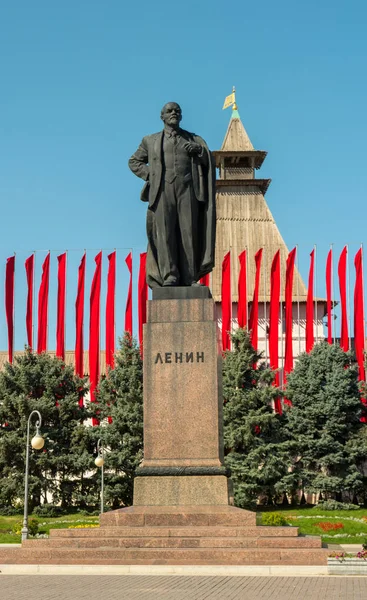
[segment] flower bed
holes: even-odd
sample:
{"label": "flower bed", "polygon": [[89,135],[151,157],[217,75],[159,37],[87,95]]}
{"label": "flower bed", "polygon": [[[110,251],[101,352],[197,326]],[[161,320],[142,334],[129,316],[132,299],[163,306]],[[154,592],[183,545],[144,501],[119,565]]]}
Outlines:
{"label": "flower bed", "polygon": [[[54,529],[69,528],[98,527],[99,520],[94,516],[82,516],[78,513],[60,518],[45,518],[37,519],[38,524],[37,531],[34,531],[34,537],[43,538],[48,538],[50,528]],[[21,543],[21,534],[22,522],[19,516],[14,516],[8,517],[0,516],[0,543]],[[29,515],[29,523],[31,523],[33,516]]]}
{"label": "flower bed", "polygon": [[279,511],[289,525],[295,526],[299,526],[299,532],[303,535],[320,535],[324,544],[341,544],[359,544],[367,541],[367,518],[365,509],[361,509],[357,511],[322,511],[317,507],[306,509],[291,509]]}
{"label": "flower bed", "polygon": [[328,521],[324,521],[322,522],[316,523],[315,526],[320,528],[325,532],[327,532],[331,530],[343,529],[344,527],[343,523],[339,522],[333,523]]}

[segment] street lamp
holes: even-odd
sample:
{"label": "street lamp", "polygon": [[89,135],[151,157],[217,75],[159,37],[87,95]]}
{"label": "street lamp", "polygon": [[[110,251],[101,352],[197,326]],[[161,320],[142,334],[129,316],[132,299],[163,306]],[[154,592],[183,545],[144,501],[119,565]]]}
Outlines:
{"label": "street lamp", "polygon": [[28,536],[28,486],[29,464],[30,426],[33,415],[37,414],[38,418],[35,424],[36,428],[36,435],[32,438],[31,443],[32,449],[39,450],[43,448],[45,441],[41,435],[39,430],[42,424],[42,418],[40,412],[37,410],[35,410],[30,413],[27,424],[26,458],[25,477],[25,485],[24,508],[24,512],[23,527],[21,531],[21,537],[22,541],[26,540]]}
{"label": "street lamp", "polygon": [[101,439],[98,439],[97,444],[97,456],[95,460],[95,465],[100,468],[101,468],[101,515],[104,511],[104,448],[103,443]]}

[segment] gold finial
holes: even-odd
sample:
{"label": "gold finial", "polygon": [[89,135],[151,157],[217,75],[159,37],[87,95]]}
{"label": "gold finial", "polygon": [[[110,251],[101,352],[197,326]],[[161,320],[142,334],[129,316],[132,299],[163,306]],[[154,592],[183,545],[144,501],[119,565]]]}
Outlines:
{"label": "gold finial", "polygon": [[237,106],[235,96],[235,87],[234,85],[232,91],[233,97],[233,101],[232,110],[237,110]]}

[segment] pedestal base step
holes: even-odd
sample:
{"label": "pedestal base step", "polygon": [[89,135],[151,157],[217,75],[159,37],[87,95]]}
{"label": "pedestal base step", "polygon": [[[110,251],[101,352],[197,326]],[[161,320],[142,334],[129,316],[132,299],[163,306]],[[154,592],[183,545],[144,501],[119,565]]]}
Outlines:
{"label": "pedestal base step", "polygon": [[20,548],[0,549],[0,564],[37,564],[124,565],[128,564],[193,565],[215,564],[220,565],[327,565],[328,550],[321,548],[321,537],[298,537],[298,527],[256,527],[256,514],[230,506],[211,506],[151,507],[129,507],[100,515],[101,528],[51,530],[49,539],[26,540]]}
{"label": "pedestal base step", "polygon": [[27,540],[22,544],[22,548],[32,548],[36,549],[41,548],[97,548],[101,549],[122,548],[217,548],[321,548],[321,542],[319,537],[288,537],[282,538],[264,537],[180,537],[101,537],[87,538],[89,537],[56,538],[37,540]]}
{"label": "pedestal base step", "polygon": [[134,506],[109,512],[100,516],[100,523],[101,527],[113,527],[120,526],[137,527],[159,527],[164,526],[168,527],[177,526],[205,527],[222,526],[256,526],[256,513],[231,506],[226,505],[212,506],[205,505],[199,506],[195,505],[191,506]]}
{"label": "pedestal base step", "polygon": [[127,549],[116,548],[112,549],[86,549],[64,548],[40,549],[23,547],[18,549],[13,549],[0,550],[0,564],[78,564],[82,565],[107,564],[111,565],[136,564],[184,564],[197,565],[201,564],[236,565],[277,565],[281,564],[296,565],[327,565],[328,549],[278,549],[230,549],[226,548],[216,549],[211,548],[203,549],[184,549],[180,548],[170,549],[139,548]]}
{"label": "pedestal base step", "polygon": [[147,537],[190,537],[194,538],[217,537],[223,538],[228,537],[247,537],[251,538],[256,537],[273,537],[277,538],[282,537],[298,537],[298,527],[274,527],[270,526],[228,527],[222,526],[214,527],[152,527],[148,526],[144,527],[119,527],[104,527],[89,529],[58,529],[50,530],[50,538],[82,538],[86,537],[90,539],[98,538]]}

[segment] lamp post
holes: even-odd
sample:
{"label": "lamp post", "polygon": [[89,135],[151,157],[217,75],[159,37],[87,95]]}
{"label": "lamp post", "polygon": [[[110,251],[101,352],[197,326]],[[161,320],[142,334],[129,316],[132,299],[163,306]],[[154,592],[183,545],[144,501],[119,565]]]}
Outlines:
{"label": "lamp post", "polygon": [[95,460],[95,464],[96,466],[101,468],[101,515],[104,511],[104,448],[103,443],[101,439],[98,439],[97,444],[97,456]]}
{"label": "lamp post", "polygon": [[42,424],[42,418],[40,412],[37,410],[35,410],[30,413],[27,424],[26,458],[25,475],[25,485],[24,508],[24,512],[23,527],[21,531],[21,537],[22,541],[26,540],[28,536],[28,486],[29,464],[30,426],[33,415],[37,414],[38,418],[35,424],[36,428],[36,433],[31,442],[32,448],[39,450],[43,448],[45,440],[41,435],[39,430]]}

